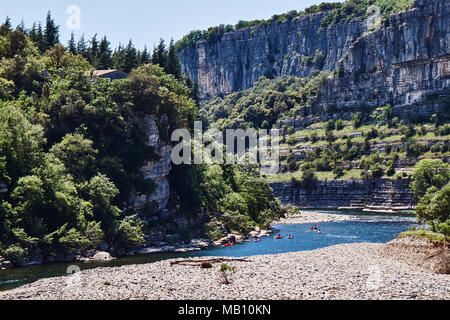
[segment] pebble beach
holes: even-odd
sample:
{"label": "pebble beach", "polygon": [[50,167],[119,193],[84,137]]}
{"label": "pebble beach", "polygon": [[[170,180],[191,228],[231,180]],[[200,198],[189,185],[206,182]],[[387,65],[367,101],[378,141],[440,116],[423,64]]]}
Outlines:
{"label": "pebble beach", "polygon": [[[145,265],[131,265],[114,268],[101,268],[84,271],[71,276],[43,279],[36,282],[13,290],[0,292],[0,300],[182,300],[361,300],[450,300],[450,274],[442,274],[442,265],[448,266],[450,260],[447,248],[437,248],[427,240],[407,237],[397,239],[387,244],[344,244],[311,251],[296,252],[274,255],[254,256],[239,262],[231,258],[225,262],[237,270],[228,276],[230,284],[223,284],[219,270],[221,263],[213,263],[211,268],[202,268],[198,265],[208,257],[188,259],[197,265],[173,264],[182,260],[167,260]],[[355,217],[344,215],[329,215],[307,211],[300,216],[282,220],[276,223],[320,223],[332,221],[344,221]]]}
{"label": "pebble beach", "polygon": [[116,268],[102,268],[84,271],[73,276],[44,279],[17,289],[0,293],[0,300],[20,299],[41,300],[192,300],[233,300],[238,299],[249,300],[320,300],[324,299],[351,300],[391,300],[395,299],[406,300],[450,299],[450,274],[437,274],[418,266],[394,259],[384,244],[344,244],[313,251],[251,257],[245,261],[231,261],[226,263],[236,268],[236,272],[229,276],[230,284],[224,284],[220,281],[219,264],[215,264],[209,269],[203,269],[199,266],[171,265],[171,261],[165,261],[144,265],[133,265]]}

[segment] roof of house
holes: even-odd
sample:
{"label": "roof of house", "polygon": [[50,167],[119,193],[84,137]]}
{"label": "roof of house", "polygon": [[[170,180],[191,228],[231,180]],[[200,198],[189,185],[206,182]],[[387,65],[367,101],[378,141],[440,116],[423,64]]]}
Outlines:
{"label": "roof of house", "polygon": [[95,76],[103,76],[111,73],[118,72],[125,74],[127,74],[117,69],[109,69],[107,70],[94,70],[93,73]]}

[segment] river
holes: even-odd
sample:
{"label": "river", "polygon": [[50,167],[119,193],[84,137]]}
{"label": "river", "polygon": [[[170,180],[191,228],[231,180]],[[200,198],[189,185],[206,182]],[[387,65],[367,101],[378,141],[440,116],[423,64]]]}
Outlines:
{"label": "river", "polygon": [[[273,236],[263,238],[258,242],[249,242],[231,247],[207,249],[199,252],[183,253],[172,253],[141,255],[137,256],[120,258],[109,262],[101,263],[79,263],[74,265],[83,270],[101,267],[116,267],[125,265],[150,263],[166,259],[208,256],[246,257],[250,256],[313,250],[343,243],[386,243],[394,239],[396,235],[417,224],[415,218],[410,216],[377,215],[364,213],[322,211],[326,213],[348,214],[359,217],[356,221],[333,222],[322,223],[318,226],[323,230],[321,234],[310,231],[311,224],[274,225],[275,234],[281,234],[284,238],[277,240]],[[0,290],[6,290],[18,287],[44,278],[61,276],[66,275],[69,267],[74,264],[56,264],[9,269],[0,271]],[[288,234],[293,236],[293,239],[286,239]]]}

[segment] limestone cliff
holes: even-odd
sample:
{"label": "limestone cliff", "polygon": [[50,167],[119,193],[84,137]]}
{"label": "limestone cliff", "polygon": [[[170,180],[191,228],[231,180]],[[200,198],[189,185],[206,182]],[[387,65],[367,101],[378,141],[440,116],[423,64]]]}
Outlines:
{"label": "limestone cliff", "polygon": [[135,120],[143,132],[146,145],[152,147],[159,160],[148,160],[140,167],[139,172],[140,177],[145,181],[151,180],[154,183],[155,187],[153,192],[137,192],[131,196],[131,202],[133,209],[142,214],[153,213],[165,216],[169,214],[168,204],[170,196],[170,187],[168,179],[171,168],[171,149],[170,144],[163,141],[160,136],[158,123],[164,124],[167,120],[167,116],[157,120],[154,116],[145,115],[142,117],[135,117]]}
{"label": "limestone cliff", "polygon": [[[182,50],[180,54],[183,72],[199,83],[201,97],[208,98],[249,88],[263,75],[274,78],[286,75],[305,77],[315,70],[341,70],[342,74],[338,77],[330,79],[323,87],[318,100],[311,107],[311,113],[319,114],[331,106],[346,112],[351,112],[363,102],[369,105],[390,103],[403,111],[409,109],[401,107],[448,94],[450,82],[450,2],[445,0],[417,0],[411,10],[393,15],[384,20],[376,30],[368,32],[368,23],[357,18],[347,22],[343,21],[328,28],[321,28],[321,21],[329,12],[324,12],[251,28],[225,33],[220,40],[215,42],[199,41],[195,45]],[[417,108],[412,112],[433,112],[436,106],[427,104]]]}
{"label": "limestone cliff", "polygon": [[361,210],[373,211],[412,210],[415,204],[413,194],[409,187],[410,180],[402,180],[378,179],[369,181],[359,180],[340,180],[320,181],[316,182],[307,189],[303,188],[298,184],[294,182],[283,182],[271,184],[275,195],[284,204],[290,204],[298,206],[302,208],[325,209]]}

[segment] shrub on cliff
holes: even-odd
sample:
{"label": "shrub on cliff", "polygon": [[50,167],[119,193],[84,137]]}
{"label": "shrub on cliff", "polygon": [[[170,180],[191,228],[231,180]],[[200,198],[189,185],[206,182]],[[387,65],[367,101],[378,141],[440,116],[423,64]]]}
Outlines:
{"label": "shrub on cliff", "polygon": [[380,9],[380,14],[384,16],[399,12],[399,11],[409,9],[412,5],[414,1],[412,0],[348,0],[341,5],[335,8],[329,13],[327,17],[322,20],[321,28],[327,28],[344,20],[347,22],[355,18],[363,19],[369,16],[372,13],[368,10],[370,6],[375,5]]}
{"label": "shrub on cliff", "polygon": [[299,181],[299,184],[305,189],[310,190],[315,187],[314,186],[318,179],[314,171],[309,169],[303,171],[301,177]]}

